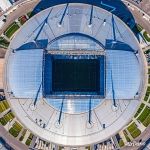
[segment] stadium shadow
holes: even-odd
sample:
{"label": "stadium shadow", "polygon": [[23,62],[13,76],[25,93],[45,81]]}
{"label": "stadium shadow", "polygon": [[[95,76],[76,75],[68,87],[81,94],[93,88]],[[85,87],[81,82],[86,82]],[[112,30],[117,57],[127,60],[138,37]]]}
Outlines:
{"label": "stadium shadow", "polygon": [[48,39],[45,39],[41,40],[36,40],[36,44],[35,42],[30,42],[23,45],[16,49],[16,51],[24,50],[37,49],[43,49],[47,47],[48,43]]}
{"label": "stadium shadow", "polygon": [[107,50],[111,50],[109,49],[114,50],[119,50],[128,51],[135,52],[135,50],[130,47],[132,46],[129,46],[129,45],[125,43],[120,41],[116,41],[107,39],[106,42],[105,49]]}

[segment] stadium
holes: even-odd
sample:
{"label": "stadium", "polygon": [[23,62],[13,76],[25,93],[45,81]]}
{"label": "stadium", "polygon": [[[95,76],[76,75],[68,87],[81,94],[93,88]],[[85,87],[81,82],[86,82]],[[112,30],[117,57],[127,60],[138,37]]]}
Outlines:
{"label": "stadium", "polygon": [[77,147],[81,146],[92,145],[102,142],[110,138],[118,132],[129,123],[136,112],[144,96],[145,96],[147,79],[146,70],[145,59],[140,46],[135,36],[128,26],[120,19],[109,11],[93,5],[78,3],[70,3],[66,4],[62,4],[47,8],[34,16],[22,26],[11,41],[5,59],[4,82],[4,88],[5,94],[14,113],[18,120],[28,129],[37,136],[46,141],[65,146]]}

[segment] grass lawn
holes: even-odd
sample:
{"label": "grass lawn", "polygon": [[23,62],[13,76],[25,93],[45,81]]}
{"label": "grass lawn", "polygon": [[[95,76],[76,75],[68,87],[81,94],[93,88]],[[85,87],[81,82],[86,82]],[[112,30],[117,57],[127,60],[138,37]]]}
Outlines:
{"label": "grass lawn", "polygon": [[139,108],[134,117],[136,118],[138,115],[143,109],[145,105],[145,104],[142,103]]}
{"label": "grass lawn", "polygon": [[27,140],[25,144],[29,146],[30,145],[34,135],[31,133],[30,134],[30,135]]}
{"label": "grass lawn", "polygon": [[146,95],[144,98],[144,101],[148,101],[149,96]]}
{"label": "grass lawn", "polygon": [[23,127],[17,122],[15,122],[11,128],[10,127],[9,133],[15,137],[17,137],[19,134]]}
{"label": "grass lawn", "polygon": [[10,112],[3,117],[7,122],[13,119],[14,118],[14,114],[13,116],[12,112]]}
{"label": "grass lawn", "polygon": [[8,123],[7,122],[3,117],[1,118],[0,119],[0,124],[4,126]]}
{"label": "grass lawn", "polygon": [[129,126],[128,126],[127,130],[128,130],[133,138],[134,138],[138,137],[141,133],[141,132],[137,127],[135,123],[133,123]]}
{"label": "grass lawn", "polygon": [[22,141],[23,140],[27,130],[25,129],[24,129],[20,138],[19,137],[19,141]]}
{"label": "grass lawn", "polygon": [[148,100],[150,93],[150,87],[147,87],[147,90],[145,96],[144,101],[148,101]]}
{"label": "grass lawn", "polygon": [[19,29],[19,25],[18,27],[17,23],[13,22],[15,23],[13,23],[8,27],[4,33],[8,38],[11,38],[14,33]]}
{"label": "grass lawn", "polygon": [[131,125],[127,127],[127,129],[129,132],[133,132],[137,127],[135,123],[132,123]]}
{"label": "grass lawn", "polygon": [[127,134],[126,130],[123,131],[123,132],[127,141],[127,142],[131,142],[131,141]]}
{"label": "grass lawn", "polygon": [[138,137],[141,133],[142,132],[138,129],[135,129],[137,130],[133,130],[135,131],[131,133],[131,136],[134,138]]}
{"label": "grass lawn", "polygon": [[85,149],[90,150],[91,150],[91,147],[90,146],[86,146]]}
{"label": "grass lawn", "polygon": [[144,38],[149,42],[150,42],[150,37],[149,37],[147,32],[145,31],[143,34]]}
{"label": "grass lawn", "polygon": [[12,112],[10,112],[8,113],[1,118],[0,119],[0,123],[4,126],[11,120],[14,118],[14,114],[13,116]]}
{"label": "grass lawn", "polygon": [[29,146],[30,146],[32,140],[31,139],[26,139],[28,140],[24,143]]}
{"label": "grass lawn", "polygon": [[143,125],[146,127],[150,124],[150,115],[144,120]]}
{"label": "grass lawn", "polygon": [[63,150],[65,148],[63,146],[59,146],[59,149],[57,150]]}
{"label": "grass lawn", "polygon": [[150,108],[147,106],[143,111],[142,113],[138,118],[139,121],[143,123],[143,125],[147,127],[150,123]]}
{"label": "grass lawn", "polygon": [[2,101],[4,105],[7,109],[10,107],[7,101],[5,100]]}
{"label": "grass lawn", "polygon": [[7,48],[9,46],[9,42],[5,39],[2,37],[0,37],[0,47],[5,48]]}
{"label": "grass lawn", "polygon": [[122,139],[121,139],[118,144],[119,144],[120,147],[123,147],[125,145]]}
{"label": "grass lawn", "polygon": [[132,29],[135,34],[137,34],[143,30],[143,26],[142,28],[139,24],[136,24]]}
{"label": "grass lawn", "polygon": [[148,74],[150,74],[150,69],[148,69]]}
{"label": "grass lawn", "polygon": [[5,99],[4,101],[0,101],[0,113],[1,113],[9,108],[9,105],[7,101]]}

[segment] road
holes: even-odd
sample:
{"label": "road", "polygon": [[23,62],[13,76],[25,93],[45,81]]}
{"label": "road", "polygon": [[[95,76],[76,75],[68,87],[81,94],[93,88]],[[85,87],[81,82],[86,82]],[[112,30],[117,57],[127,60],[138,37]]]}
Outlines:
{"label": "road", "polygon": [[[150,22],[147,20],[143,18],[143,13],[139,11],[139,10],[134,8],[134,10],[129,8],[133,15],[136,22],[139,24],[150,34]],[[150,4],[150,0],[147,0],[142,3],[139,4],[141,5],[139,5],[135,3],[131,0],[125,0],[132,3],[130,4],[133,4],[138,7],[138,8],[143,10],[144,11],[149,15],[150,15]],[[126,5],[128,4],[126,3],[125,3]],[[149,3],[147,3],[148,1]],[[148,5],[148,9],[147,7]]]}
{"label": "road", "polygon": [[20,142],[21,141],[18,141],[6,131],[4,127],[0,126],[0,135],[6,142],[7,143],[13,148],[16,150],[28,150],[28,147]]}
{"label": "road", "polygon": [[143,1],[139,3],[139,4],[135,2],[132,0],[126,0],[140,8],[141,9],[149,15],[150,15],[150,0],[141,0]]}

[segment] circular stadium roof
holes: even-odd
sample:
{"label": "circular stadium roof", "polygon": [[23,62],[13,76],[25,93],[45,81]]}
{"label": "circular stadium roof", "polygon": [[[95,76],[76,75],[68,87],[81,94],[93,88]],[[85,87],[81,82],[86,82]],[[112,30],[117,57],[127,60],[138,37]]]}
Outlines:
{"label": "circular stadium roof", "polygon": [[[78,146],[92,144],[105,140],[119,131],[122,127],[126,125],[134,114],[140,102],[141,96],[144,90],[144,81],[141,76],[145,76],[143,58],[139,45],[134,35],[126,25],[118,18],[109,12],[97,7],[85,4],[73,4],[63,4],[49,8],[39,13],[33,17],[20,29],[11,42],[6,56],[5,75],[5,92],[12,108],[21,122],[35,134],[46,140],[59,144],[64,145]],[[43,90],[46,86],[43,86],[43,62],[45,61],[44,51],[56,53],[57,49],[62,52],[72,50],[85,51],[93,51],[103,53],[105,57],[104,77],[105,81],[103,86],[105,93],[103,98],[89,97],[82,99],[79,97],[75,99],[73,98],[61,98],[64,96],[57,98],[43,95]],[[51,68],[47,62],[44,67]],[[45,84],[51,84],[48,79]],[[48,74],[44,74],[44,81]],[[117,108],[114,109],[114,100]],[[42,124],[37,121],[42,119]],[[95,53],[90,58],[94,57]]]}

